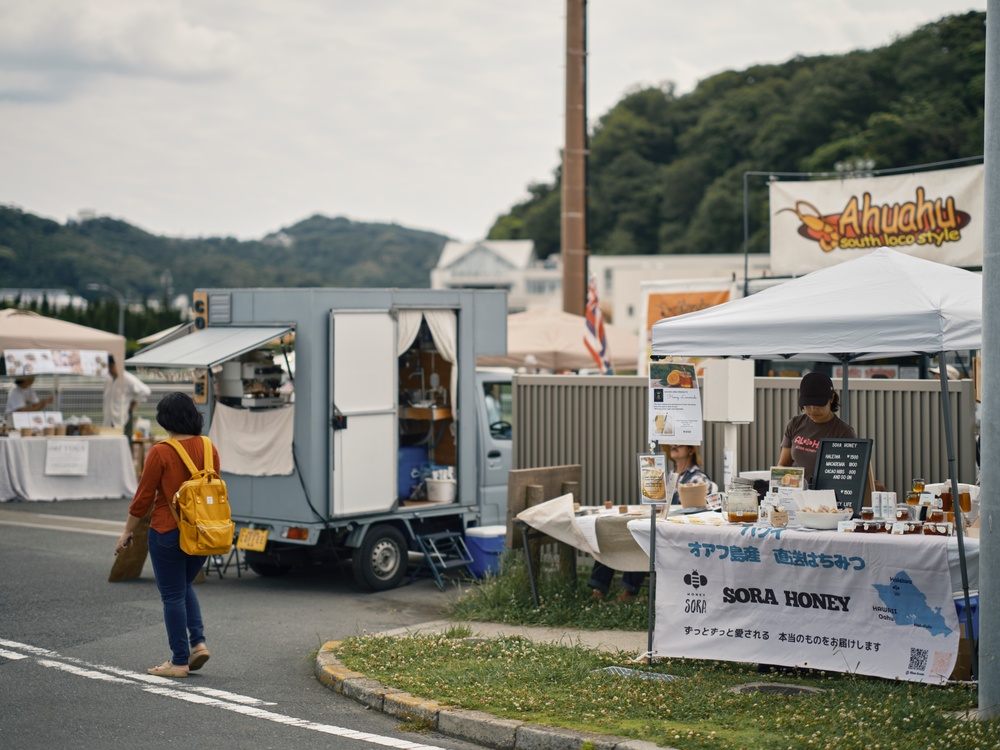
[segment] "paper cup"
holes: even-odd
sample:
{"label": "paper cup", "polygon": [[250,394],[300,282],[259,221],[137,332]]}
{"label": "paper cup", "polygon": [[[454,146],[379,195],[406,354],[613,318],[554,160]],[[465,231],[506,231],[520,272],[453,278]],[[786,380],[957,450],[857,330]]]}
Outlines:
{"label": "paper cup", "polygon": [[678,485],[678,492],[681,505],[684,508],[698,508],[705,507],[708,487],[708,483],[697,483],[697,484]]}

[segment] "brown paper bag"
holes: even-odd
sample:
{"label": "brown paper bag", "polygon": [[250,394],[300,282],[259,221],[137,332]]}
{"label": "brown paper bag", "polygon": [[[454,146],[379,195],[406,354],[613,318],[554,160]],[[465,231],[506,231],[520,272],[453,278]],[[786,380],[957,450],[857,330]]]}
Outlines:
{"label": "brown paper bag", "polygon": [[148,532],[150,520],[148,516],[141,520],[134,533],[132,543],[120,554],[116,555],[108,580],[110,582],[134,579],[140,577],[148,554]]}

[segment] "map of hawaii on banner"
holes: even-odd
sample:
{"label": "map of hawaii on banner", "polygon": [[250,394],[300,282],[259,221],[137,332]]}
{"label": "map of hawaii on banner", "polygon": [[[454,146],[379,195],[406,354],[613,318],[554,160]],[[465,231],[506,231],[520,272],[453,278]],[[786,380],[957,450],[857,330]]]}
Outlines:
{"label": "map of hawaii on banner", "polygon": [[771,226],[771,270],[776,275],[798,275],[853,259],[884,246],[917,257],[959,267],[975,267],[983,264],[984,232],[984,166],[975,166],[891,176],[829,180],[772,182],[769,187]]}

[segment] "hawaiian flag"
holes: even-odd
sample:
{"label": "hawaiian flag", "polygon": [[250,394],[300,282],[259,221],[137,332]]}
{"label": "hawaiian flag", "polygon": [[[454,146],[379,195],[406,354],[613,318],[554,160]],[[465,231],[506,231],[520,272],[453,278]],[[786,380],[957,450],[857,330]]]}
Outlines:
{"label": "hawaiian flag", "polygon": [[613,372],[610,360],[603,317],[598,298],[596,287],[596,277],[591,274],[588,289],[585,318],[587,323],[584,335],[584,345],[594,359],[597,366],[603,374],[611,375]]}

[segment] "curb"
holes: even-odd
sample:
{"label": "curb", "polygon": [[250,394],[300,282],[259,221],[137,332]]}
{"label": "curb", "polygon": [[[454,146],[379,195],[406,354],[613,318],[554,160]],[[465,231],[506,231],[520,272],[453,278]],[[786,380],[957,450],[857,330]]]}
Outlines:
{"label": "curb", "polygon": [[404,721],[422,721],[440,734],[497,750],[579,750],[585,746],[589,750],[674,750],[651,742],[578,730],[530,724],[517,720],[499,718],[484,712],[453,707],[436,701],[417,697],[404,691],[386,687],[377,681],[344,666],[334,654],[343,641],[329,641],[320,648],[314,664],[314,672],[319,682],[335,692],[376,710]]}

